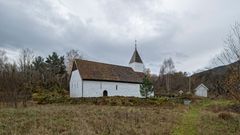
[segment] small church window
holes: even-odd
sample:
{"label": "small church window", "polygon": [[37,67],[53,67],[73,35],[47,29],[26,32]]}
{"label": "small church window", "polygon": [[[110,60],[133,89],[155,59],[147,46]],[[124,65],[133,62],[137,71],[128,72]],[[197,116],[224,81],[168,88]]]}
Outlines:
{"label": "small church window", "polygon": [[116,85],[116,90],[118,90],[118,85]]}

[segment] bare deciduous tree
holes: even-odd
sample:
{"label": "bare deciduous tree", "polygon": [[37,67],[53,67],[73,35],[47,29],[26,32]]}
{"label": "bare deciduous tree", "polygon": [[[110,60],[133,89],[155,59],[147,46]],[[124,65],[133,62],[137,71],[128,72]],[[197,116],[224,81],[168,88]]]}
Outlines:
{"label": "bare deciduous tree", "polygon": [[4,66],[7,62],[8,58],[6,55],[6,51],[4,50],[0,50],[0,71],[2,71],[4,67]]}
{"label": "bare deciduous tree", "polygon": [[[239,23],[235,23],[231,28],[231,32],[230,33],[227,37],[225,41],[225,45],[226,45],[223,51],[217,58],[217,60],[221,62],[223,64],[229,64],[230,69],[227,77],[226,78],[225,88],[234,98],[236,97],[240,97],[240,86],[239,88],[240,80],[240,25]],[[235,98],[240,101],[240,99],[238,98],[239,99]],[[234,78],[233,76],[234,74]]]}
{"label": "bare deciduous tree", "polygon": [[22,102],[24,106],[26,106],[26,102],[31,98],[31,91],[30,87],[31,84],[27,78],[25,78],[25,73],[23,72],[19,72],[16,64],[7,64],[2,72],[1,71],[0,78],[0,102],[2,102],[12,106],[17,107],[18,106],[18,102]]}
{"label": "bare deciduous tree", "polygon": [[173,58],[167,58],[169,59],[165,59],[162,66],[160,70],[161,73],[162,71],[162,74],[166,76],[166,88],[169,95],[171,88],[171,73],[172,75],[175,71],[175,68],[174,63],[172,59]]}
{"label": "bare deciduous tree", "polygon": [[30,69],[32,62],[34,59],[34,55],[33,51],[27,48],[26,49],[22,49],[19,56],[19,61],[20,71],[26,72],[26,71]]}
{"label": "bare deciduous tree", "polygon": [[172,59],[173,58],[169,58],[164,60],[162,66],[161,64],[159,75],[157,80],[154,85],[154,90],[155,88],[156,92],[157,95],[170,94],[171,88],[171,78],[175,72],[175,68],[174,63]]}
{"label": "bare deciduous tree", "polygon": [[73,49],[69,51],[66,53],[66,69],[68,74],[70,74],[70,72],[71,72],[74,59],[81,59],[84,57],[80,54],[79,50],[75,50]]}

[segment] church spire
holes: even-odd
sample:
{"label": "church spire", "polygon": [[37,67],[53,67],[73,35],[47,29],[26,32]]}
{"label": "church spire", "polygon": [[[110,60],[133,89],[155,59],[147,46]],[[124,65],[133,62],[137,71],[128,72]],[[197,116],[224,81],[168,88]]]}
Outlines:
{"label": "church spire", "polygon": [[137,40],[135,40],[135,49],[131,59],[129,63],[129,67],[130,67],[136,72],[140,72],[144,73],[145,71],[145,67],[141,58],[138,52],[137,47]]}
{"label": "church spire", "polygon": [[137,50],[137,40],[135,40],[135,50],[129,63],[129,64],[134,63],[143,63],[141,58]]}

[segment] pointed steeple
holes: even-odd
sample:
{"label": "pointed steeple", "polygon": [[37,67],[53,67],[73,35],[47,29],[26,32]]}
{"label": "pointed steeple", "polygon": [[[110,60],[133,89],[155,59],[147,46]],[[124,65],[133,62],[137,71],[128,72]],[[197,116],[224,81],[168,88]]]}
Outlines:
{"label": "pointed steeple", "polygon": [[129,63],[129,64],[137,62],[135,63],[143,63],[141,58],[137,50],[137,40],[135,40],[135,50]]}

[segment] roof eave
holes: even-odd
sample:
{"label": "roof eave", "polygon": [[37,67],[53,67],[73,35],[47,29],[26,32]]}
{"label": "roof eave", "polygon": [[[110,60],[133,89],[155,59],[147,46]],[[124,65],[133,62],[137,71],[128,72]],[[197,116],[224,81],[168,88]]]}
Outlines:
{"label": "roof eave", "polygon": [[126,81],[121,81],[113,80],[109,80],[95,79],[83,79],[83,81],[98,81],[109,82],[113,82],[126,83],[138,84],[142,84],[142,82],[138,82]]}

